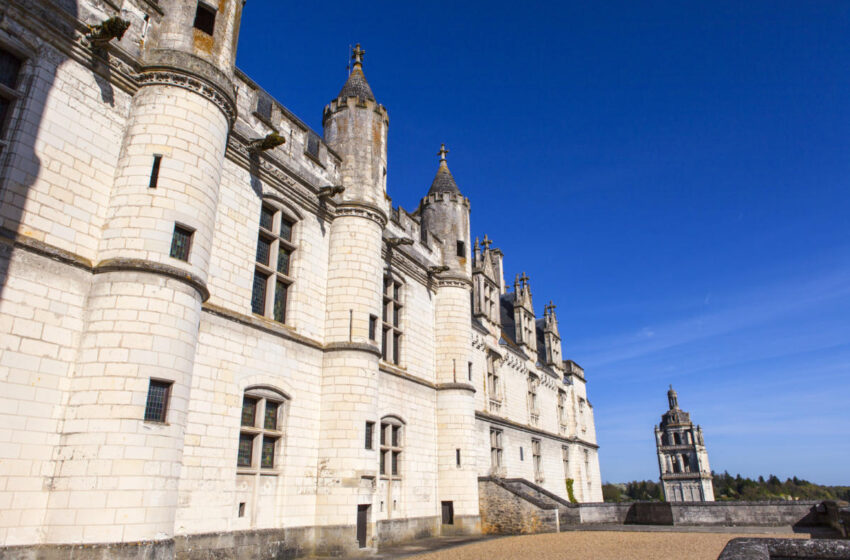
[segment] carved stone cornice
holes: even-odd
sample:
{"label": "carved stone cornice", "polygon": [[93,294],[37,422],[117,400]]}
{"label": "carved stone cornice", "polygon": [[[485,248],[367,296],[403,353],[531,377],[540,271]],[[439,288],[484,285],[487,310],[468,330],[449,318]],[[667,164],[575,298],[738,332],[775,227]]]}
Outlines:
{"label": "carved stone cornice", "polygon": [[437,288],[452,287],[458,287],[470,290],[472,289],[472,283],[469,279],[461,277],[448,277],[445,276],[441,277],[435,277],[434,283]]}
{"label": "carved stone cornice", "polygon": [[388,220],[385,212],[379,208],[365,203],[349,202],[341,202],[336,209],[336,218],[347,216],[353,216],[371,220],[379,224],[382,228],[386,226]]}
{"label": "carved stone cornice", "polygon": [[208,82],[197,77],[173,68],[166,69],[162,68],[145,68],[137,79],[139,87],[154,85],[165,85],[177,87],[192,91],[208,99],[225,115],[231,129],[236,120],[237,112],[235,101]]}

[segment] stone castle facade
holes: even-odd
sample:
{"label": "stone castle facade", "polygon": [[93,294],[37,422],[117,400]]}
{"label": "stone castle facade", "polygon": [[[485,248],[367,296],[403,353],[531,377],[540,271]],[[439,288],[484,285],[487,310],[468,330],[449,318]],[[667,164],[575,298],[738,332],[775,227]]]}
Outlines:
{"label": "stone castle facade", "polygon": [[671,384],[668,394],[669,410],[662,415],[661,423],[655,427],[655,434],[661,481],[666,502],[683,502],[714,501],[712,476],[702,429],[699,425],[694,426],[689,413],[679,409],[677,395]]}
{"label": "stone castle facade", "polygon": [[359,47],[345,87],[324,109],[322,134],[316,133],[233,66],[243,0],[14,0],[0,9],[0,420],[0,542],[25,555],[35,546],[64,558],[68,547],[101,543],[116,557],[137,557],[145,551],[180,558],[252,541],[264,554],[341,553],[429,534],[481,531],[478,477],[524,478],[559,496],[589,502],[602,500],[594,422],[583,369],[563,356],[554,304],[536,318],[528,276],[506,282],[502,251],[471,236],[470,205],[450,173],[443,148],[433,183],[413,213],[393,205],[387,190],[387,113],[366,82]]}

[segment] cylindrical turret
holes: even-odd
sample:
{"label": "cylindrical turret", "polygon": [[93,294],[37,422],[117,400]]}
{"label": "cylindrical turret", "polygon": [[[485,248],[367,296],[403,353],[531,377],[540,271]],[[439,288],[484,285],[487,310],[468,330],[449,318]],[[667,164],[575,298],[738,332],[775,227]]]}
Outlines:
{"label": "cylindrical turret", "polygon": [[[128,119],[89,296],[87,320],[80,345],[80,356],[72,382],[60,447],[51,508],[76,511],[76,525],[81,528],[83,542],[162,540],[173,536],[187,410],[202,303],[208,296],[206,285],[225,146],[236,112],[234,89],[230,79],[243,0],[218,0],[214,5],[195,0],[161,0],[162,18],[155,19],[143,58],[144,65]],[[47,540],[61,540],[50,525]]]}
{"label": "cylindrical turret", "polygon": [[[326,351],[323,364],[319,453],[319,487],[333,487],[333,491],[317,496],[318,552],[350,549],[356,545],[358,512],[365,513],[368,527],[362,547],[373,546],[374,524],[380,514],[375,489],[378,485],[379,447],[375,439],[381,428],[378,406],[378,364],[381,353],[378,339],[381,333],[384,275],[382,252],[382,233],[387,221],[385,210],[384,183],[388,118],[386,110],[376,102],[362,71],[362,51],[358,44],[354,51],[354,67],[339,95],[324,110],[325,141],[342,159],[340,170],[344,192],[337,196],[336,215],[330,229],[325,339]],[[371,445],[364,445],[364,436],[371,432]],[[323,526],[332,526],[328,534],[321,533]]]}
{"label": "cylindrical turret", "polygon": [[447,151],[444,144],[439,151],[440,161],[436,176],[427,195],[420,203],[422,228],[436,235],[442,242],[443,265],[448,269],[434,277],[436,290],[435,313],[438,318],[435,345],[437,396],[438,495],[441,503],[450,503],[454,516],[454,531],[459,532],[477,532],[480,524],[477,485],[477,468],[475,462],[475,444],[474,389],[467,375],[471,346],[469,327],[471,322],[472,262],[470,255],[469,201],[460,192],[447,166],[446,157]]}
{"label": "cylindrical turret", "polygon": [[382,210],[385,206],[388,115],[386,109],[376,101],[362,69],[362,58],[364,53],[357,44],[353,54],[354,64],[348,79],[339,94],[324,110],[323,121],[325,142],[343,159],[340,167],[341,183],[345,190],[338,200],[373,206]]}
{"label": "cylindrical turret", "polygon": [[452,274],[460,274],[471,279],[470,236],[470,201],[462,195],[448,167],[446,159],[448,152],[443,143],[439,152],[440,160],[438,171],[427,194],[420,202],[420,211],[423,229],[431,232],[442,241],[443,264],[449,267]]}

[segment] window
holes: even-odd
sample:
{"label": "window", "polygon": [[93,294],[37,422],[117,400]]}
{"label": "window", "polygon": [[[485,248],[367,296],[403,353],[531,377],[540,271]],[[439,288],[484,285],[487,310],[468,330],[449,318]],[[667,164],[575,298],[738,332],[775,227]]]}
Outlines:
{"label": "window", "polygon": [[682,457],[683,467],[683,471],[686,472],[690,472],[691,468],[690,467],[690,463],[689,456],[683,453]]}
{"label": "window", "polygon": [[457,448],[459,449],[456,449],[456,467],[460,468],[461,466],[461,449]]}
{"label": "window", "polygon": [[473,364],[472,362],[468,362],[468,381],[472,382],[473,370]]}
{"label": "window", "polygon": [[262,92],[258,92],[256,109],[255,114],[260,117],[268,123],[270,123],[272,118],[272,99],[267,95]]}
{"label": "window", "polygon": [[149,185],[149,188],[155,188],[157,187],[160,168],[161,162],[163,156],[159,154],[154,154],[152,167]]}
{"label": "window", "polygon": [[570,472],[569,459],[569,450],[568,446],[562,446],[562,459],[564,470],[564,474],[565,478],[571,478]]}
{"label": "window", "polygon": [[524,461],[524,450],[522,446],[520,446],[519,449],[520,460],[521,462]]}
{"label": "window", "polygon": [[[22,60],[9,52],[0,48],[0,139],[1,140],[11,117],[12,109],[16,100],[21,96],[17,90]],[[0,151],[2,151],[4,144],[0,140]]]}
{"label": "window", "polygon": [[367,421],[365,425],[365,449],[369,450],[373,449],[374,431],[375,422]]}
{"label": "window", "polygon": [[193,27],[209,35],[213,35],[214,33],[216,14],[216,9],[202,2],[198,2]]}
{"label": "window", "polygon": [[538,382],[537,378],[533,376],[529,376],[527,380],[528,390],[528,405],[531,416],[534,421],[533,417],[539,415],[537,400],[537,390]]}
{"label": "window", "polygon": [[557,410],[557,414],[559,421],[560,425],[563,426],[567,424],[566,409],[566,393],[560,389],[558,392]]}
{"label": "window", "polygon": [[382,360],[398,365],[401,363],[400,357],[402,332],[400,328],[401,324],[400,320],[402,308],[401,300],[401,283],[388,276],[384,278],[382,342]]}
{"label": "window", "polygon": [[680,435],[679,433],[674,433],[673,435],[674,443],[675,445],[679,445],[681,444],[681,440]]}
{"label": "window", "polygon": [[144,420],[148,422],[155,422],[164,423],[166,419],[170,393],[172,382],[150,379],[144,416]]}
{"label": "window", "polygon": [[541,443],[539,439],[532,439],[532,445],[533,467],[534,471],[535,481],[539,482],[543,480],[542,466]]}
{"label": "window", "polygon": [[278,468],[277,459],[277,454],[283,434],[282,429],[282,418],[284,410],[284,400],[282,396],[275,392],[268,389],[257,388],[246,392],[244,396],[241,414],[241,426],[238,444],[237,461],[237,466],[241,474],[250,474],[250,470],[256,473],[273,471]]}
{"label": "window", "polygon": [[194,230],[188,228],[179,224],[175,224],[170,252],[170,256],[188,263]]}
{"label": "window", "polygon": [[490,399],[500,401],[499,381],[499,377],[496,371],[495,362],[491,356],[488,356],[487,361],[487,389]]}
{"label": "window", "polygon": [[317,135],[311,131],[307,133],[306,143],[306,147],[305,152],[310,156],[315,159],[319,159],[319,139]]}
{"label": "window", "polygon": [[292,243],[292,234],[294,223],[279,208],[264,203],[261,208],[260,225],[257,243],[255,273],[253,284],[251,304],[253,313],[271,318],[278,322],[284,323],[286,319],[287,296],[293,282],[290,272],[292,259],[295,247]]}
{"label": "window", "polygon": [[369,320],[369,339],[375,342],[376,338],[377,322],[378,318],[374,315],[370,315]]}
{"label": "window", "polygon": [[458,257],[465,257],[465,245],[464,241],[457,241],[457,246],[456,248]]}
{"label": "window", "polygon": [[592,484],[591,482],[590,461],[589,456],[589,452],[586,448],[584,451],[584,459],[585,467],[586,483],[589,490]]}
{"label": "window", "polygon": [[491,428],[490,433],[491,461],[491,467],[496,468],[500,468],[502,465],[502,430]]}
{"label": "window", "polygon": [[403,441],[402,440],[402,425],[392,420],[381,421],[380,440],[380,454],[379,473],[386,478],[397,479],[401,479],[401,457]]}

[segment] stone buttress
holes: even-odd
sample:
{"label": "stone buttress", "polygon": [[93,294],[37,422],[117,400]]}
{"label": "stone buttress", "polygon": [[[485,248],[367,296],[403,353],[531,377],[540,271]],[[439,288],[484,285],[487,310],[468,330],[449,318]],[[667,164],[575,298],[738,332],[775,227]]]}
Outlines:
{"label": "stone buttress", "polygon": [[366,547],[375,546],[375,493],[378,463],[375,449],[365,449],[364,436],[366,422],[378,422],[378,364],[381,353],[378,341],[370,338],[370,321],[381,317],[383,276],[382,236],[387,220],[385,209],[385,188],[388,118],[387,110],[376,101],[362,71],[362,51],[358,46],[354,52],[353,70],[339,95],[324,110],[323,121],[325,142],[342,158],[340,174],[343,193],[335,196],[337,214],[330,228],[325,335],[326,351],[323,364],[320,422],[316,539],[317,551],[358,548],[355,532],[358,509],[367,509],[368,535]]}
{"label": "stone buttress", "polygon": [[[447,151],[443,145],[439,153],[440,159],[438,171],[428,193],[420,202],[422,229],[429,231],[439,239],[442,245],[443,265],[432,277],[436,293],[435,313],[438,318],[435,341],[437,400],[438,495],[443,510],[450,507],[454,517],[453,532],[478,532],[480,527],[475,442],[475,390],[469,379],[472,275],[470,236],[469,200],[461,194],[447,165],[446,158]],[[443,533],[449,527],[443,525]]]}
{"label": "stone buttress", "polygon": [[[214,9],[194,0],[159,0],[163,18],[153,22],[143,53],[139,87],[132,101],[94,271],[80,353],[70,387],[49,508],[57,516],[87,507],[88,515],[77,515],[77,523],[84,526],[83,542],[168,541],[173,535],[186,418],[202,303],[208,298],[206,283],[225,146],[236,112],[232,74],[243,0],[218,0]],[[145,420],[146,399],[151,378],[167,384],[167,415],[162,422]],[[203,30],[198,28],[198,10],[205,9]],[[55,542],[48,522],[46,542]],[[181,242],[174,245],[176,227]]]}

